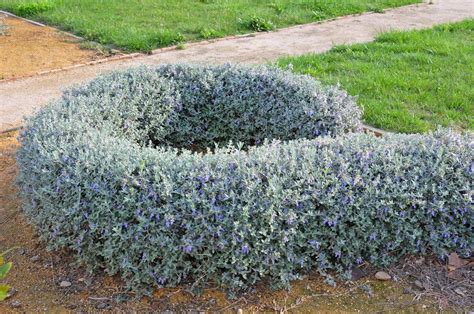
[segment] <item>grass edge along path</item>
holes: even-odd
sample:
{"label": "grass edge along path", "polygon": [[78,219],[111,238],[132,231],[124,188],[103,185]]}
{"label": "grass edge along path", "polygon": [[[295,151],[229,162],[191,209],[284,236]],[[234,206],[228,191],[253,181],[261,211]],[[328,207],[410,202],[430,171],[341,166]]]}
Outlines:
{"label": "grass edge along path", "polygon": [[107,1],[85,0],[0,0],[0,9],[6,10],[23,17],[41,21],[83,37],[88,40],[121,48],[128,51],[142,51],[149,52],[154,49],[191,41],[202,40],[275,29],[296,25],[322,21],[341,16],[371,11],[381,13],[385,9],[423,2],[420,0],[278,0],[267,2],[252,0],[235,0],[231,2],[223,0],[162,0],[158,3],[154,0],[142,0],[139,5],[133,0],[113,0]]}
{"label": "grass edge along path", "polygon": [[282,58],[278,62],[279,66],[285,67],[291,64],[295,72],[311,75],[324,83],[339,84],[351,94],[358,97],[358,102],[364,109],[364,121],[369,125],[386,130],[408,133],[417,133],[435,129],[439,126],[449,126],[457,129],[474,130],[474,66],[474,19],[469,19],[461,22],[439,25],[429,29],[408,31],[393,31],[381,34],[372,43],[338,46],[323,54],[308,54],[303,56]]}

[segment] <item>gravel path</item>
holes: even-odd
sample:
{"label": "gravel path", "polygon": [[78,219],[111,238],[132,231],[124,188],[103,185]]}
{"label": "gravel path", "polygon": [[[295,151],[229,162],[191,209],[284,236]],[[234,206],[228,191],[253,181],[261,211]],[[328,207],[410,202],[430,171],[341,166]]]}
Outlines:
{"label": "gravel path", "polygon": [[142,64],[156,64],[166,62],[190,62],[199,63],[203,62],[216,63],[228,62],[259,63],[267,62],[286,55],[298,55],[311,52],[323,52],[338,44],[358,43],[371,41],[380,32],[395,29],[416,29],[430,27],[436,24],[459,21],[474,16],[474,0],[434,0],[432,4],[413,5],[389,10],[382,14],[368,13],[360,15],[343,17],[329,22],[302,25],[273,32],[240,37],[229,38],[215,41],[188,44],[184,50],[175,50],[165,49],[156,51],[151,55],[139,55],[129,59],[73,68],[68,70],[0,83],[0,131],[19,126],[24,116],[31,114],[38,108],[59,97],[63,89],[94,78],[97,74],[120,68],[125,68]]}

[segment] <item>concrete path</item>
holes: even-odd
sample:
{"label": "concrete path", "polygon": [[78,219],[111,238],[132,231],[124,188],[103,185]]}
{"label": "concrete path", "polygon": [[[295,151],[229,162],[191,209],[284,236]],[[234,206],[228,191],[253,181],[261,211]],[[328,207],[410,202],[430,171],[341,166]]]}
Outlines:
{"label": "concrete path", "polygon": [[227,62],[260,63],[271,61],[286,55],[297,55],[313,52],[320,53],[328,50],[334,45],[367,42],[373,40],[378,33],[394,29],[416,29],[430,27],[435,24],[459,21],[467,18],[474,17],[474,0],[434,0],[434,4],[424,4],[408,6],[389,10],[382,14],[368,13],[356,16],[349,16],[318,24],[308,24],[289,28],[269,33],[262,33],[250,36],[229,38],[215,41],[190,44],[183,50],[174,50],[166,49],[147,56],[141,55],[131,59],[110,62],[88,66],[79,67],[59,72],[45,74],[19,80],[0,83],[0,131],[21,125],[23,117],[31,114],[38,108],[59,97],[62,90],[72,85],[87,81],[102,73],[121,68],[125,68],[142,64],[157,64],[167,62],[220,63]]}

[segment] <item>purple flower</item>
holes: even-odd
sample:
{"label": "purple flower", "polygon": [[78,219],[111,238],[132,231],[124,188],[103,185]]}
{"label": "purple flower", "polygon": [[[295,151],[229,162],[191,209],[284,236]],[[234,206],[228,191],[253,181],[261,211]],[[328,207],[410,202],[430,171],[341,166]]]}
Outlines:
{"label": "purple flower", "polygon": [[156,273],[157,272],[154,272],[151,274],[152,276],[155,280],[156,281],[161,285],[162,285],[168,280],[164,277],[160,277],[162,276],[158,277]]}
{"label": "purple flower", "polygon": [[308,243],[315,248],[318,249],[320,248],[320,243],[318,241],[314,240],[309,240]]}
{"label": "purple flower", "polygon": [[204,177],[199,176],[196,178],[202,185],[204,184],[210,180],[210,176],[208,175],[207,175]]}
{"label": "purple flower", "polygon": [[96,183],[94,183],[90,185],[90,187],[93,191],[98,192],[100,192],[100,188],[98,184]]}
{"label": "purple flower", "polygon": [[337,218],[333,219],[332,219],[325,217],[323,223],[328,226],[331,227],[336,226],[337,224]]}
{"label": "purple flower", "polygon": [[336,257],[339,258],[341,257],[342,253],[339,251],[338,250],[335,254]]}
{"label": "purple flower", "polygon": [[187,245],[183,247],[183,251],[189,254],[190,253],[192,252],[193,248],[193,246],[191,245]]}
{"label": "purple flower", "polygon": [[357,264],[362,264],[363,263],[363,259],[360,257],[358,257],[356,261]]}
{"label": "purple flower", "polygon": [[174,221],[174,219],[172,218],[168,219],[166,219],[165,224],[167,228],[169,228],[173,225]]}
{"label": "purple flower", "polygon": [[237,170],[237,164],[232,162],[229,164],[229,170],[231,171],[235,171],[236,168]]}
{"label": "purple flower", "polygon": [[249,253],[249,249],[247,245],[243,245],[241,249],[241,251],[243,254],[247,254]]}
{"label": "purple flower", "polygon": [[372,233],[369,238],[369,240],[374,241],[378,238],[377,237],[376,233]]}
{"label": "purple flower", "polygon": [[148,194],[148,198],[156,200],[159,200],[159,196],[158,198],[157,195],[155,191],[151,188],[150,189]]}

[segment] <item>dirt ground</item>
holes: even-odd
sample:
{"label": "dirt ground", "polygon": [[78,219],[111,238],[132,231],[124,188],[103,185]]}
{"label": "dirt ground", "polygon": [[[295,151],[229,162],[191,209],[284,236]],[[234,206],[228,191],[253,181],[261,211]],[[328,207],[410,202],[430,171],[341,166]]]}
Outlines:
{"label": "dirt ground", "polygon": [[49,27],[38,26],[16,18],[6,16],[0,13],[0,17],[7,28],[5,35],[0,36],[0,80],[27,76],[44,71],[62,68],[75,64],[91,61],[101,57],[97,51],[81,49],[79,44],[79,40],[73,37]]}
{"label": "dirt ground", "polygon": [[[12,296],[0,304],[0,313],[33,312],[75,313],[79,312],[86,313],[102,311],[111,312],[146,312],[161,311],[224,312],[235,313],[242,308],[244,313],[263,312],[336,313],[357,312],[372,313],[377,312],[408,313],[435,312],[440,304],[433,298],[413,294],[408,282],[380,281],[373,280],[373,270],[362,270],[362,278],[353,282],[341,283],[335,288],[326,285],[320,276],[313,274],[302,280],[294,282],[291,291],[272,291],[263,283],[252,291],[243,294],[232,300],[227,299],[225,293],[215,289],[207,289],[199,298],[191,295],[185,286],[173,289],[158,289],[153,296],[137,300],[134,295],[123,290],[120,280],[100,274],[92,276],[81,268],[72,267],[73,255],[68,252],[48,252],[20,210],[21,203],[16,193],[15,179],[17,172],[15,153],[19,146],[16,139],[18,132],[0,134],[0,253],[11,247],[19,247],[6,256],[6,261],[13,261],[13,267],[5,282],[13,287]],[[61,288],[60,283],[65,280],[71,283],[69,287]]]}

